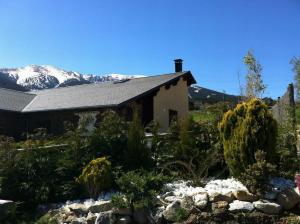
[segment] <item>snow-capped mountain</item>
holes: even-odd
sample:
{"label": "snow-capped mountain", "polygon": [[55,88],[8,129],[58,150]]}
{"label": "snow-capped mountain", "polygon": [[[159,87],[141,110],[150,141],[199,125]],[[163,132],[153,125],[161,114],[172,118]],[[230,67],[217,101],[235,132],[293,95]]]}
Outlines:
{"label": "snow-capped mountain", "polygon": [[76,72],[68,71],[48,65],[30,65],[25,67],[8,69],[6,68],[0,70],[0,86],[6,88],[13,86],[14,89],[35,90],[39,89],[52,88],[64,86],[76,85],[90,83],[112,81],[142,77],[143,76],[130,76],[118,74],[95,75],[89,74],[83,74]]}

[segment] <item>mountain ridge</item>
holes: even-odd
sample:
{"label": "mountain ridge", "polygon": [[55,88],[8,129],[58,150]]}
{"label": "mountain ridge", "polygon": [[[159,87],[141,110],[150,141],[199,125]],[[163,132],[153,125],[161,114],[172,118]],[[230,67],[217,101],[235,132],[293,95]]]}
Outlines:
{"label": "mountain ridge", "polygon": [[[49,65],[28,65],[28,66],[17,68],[0,68],[0,87],[20,91],[30,91],[62,87],[78,85],[84,84],[108,82],[134,78],[145,77],[140,75],[126,75],[114,73],[101,75],[87,74],[72,71],[68,71]],[[191,101],[198,104],[213,103],[223,101],[238,102],[238,96],[230,95],[195,85],[189,87],[189,96]]]}
{"label": "mountain ridge", "polygon": [[28,65],[28,66],[17,68],[4,68],[0,69],[0,87],[7,88],[15,88],[18,90],[23,90],[27,91],[43,89],[60,87],[67,86],[84,84],[111,81],[116,81],[124,79],[143,77],[136,75],[124,75],[115,73],[102,75],[84,74],[77,72],[72,71],[68,71],[49,65]]}

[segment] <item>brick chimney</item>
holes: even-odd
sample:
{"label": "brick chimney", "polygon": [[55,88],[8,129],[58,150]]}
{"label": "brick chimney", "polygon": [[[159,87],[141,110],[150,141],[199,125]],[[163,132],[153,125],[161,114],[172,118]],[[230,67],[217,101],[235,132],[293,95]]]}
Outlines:
{"label": "brick chimney", "polygon": [[174,60],[175,64],[175,72],[182,72],[182,64],[183,60],[181,59],[176,59]]}

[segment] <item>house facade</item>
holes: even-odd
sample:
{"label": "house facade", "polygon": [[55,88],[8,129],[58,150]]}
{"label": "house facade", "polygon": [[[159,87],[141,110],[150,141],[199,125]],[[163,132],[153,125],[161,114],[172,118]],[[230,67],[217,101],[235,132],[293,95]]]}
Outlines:
{"label": "house facade", "polygon": [[182,71],[182,60],[175,60],[175,72],[173,73],[119,81],[103,83],[87,84],[75,86],[41,90],[32,92],[22,92],[6,89],[0,89],[0,134],[11,136],[19,139],[25,133],[31,133],[38,128],[46,128],[48,132],[55,135],[60,134],[64,131],[64,122],[70,122],[74,124],[78,124],[80,120],[88,116],[92,118],[92,123],[100,123],[103,112],[109,109],[115,110],[119,114],[125,118],[131,120],[134,109],[138,109],[143,124],[146,125],[152,121],[157,122],[163,132],[167,130],[172,119],[182,119],[186,117],[188,113],[188,86],[196,82],[190,71]]}

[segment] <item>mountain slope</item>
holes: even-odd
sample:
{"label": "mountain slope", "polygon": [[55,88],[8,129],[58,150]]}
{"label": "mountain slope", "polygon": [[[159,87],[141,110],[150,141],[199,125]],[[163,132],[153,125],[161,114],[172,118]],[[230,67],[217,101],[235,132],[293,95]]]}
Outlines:
{"label": "mountain slope", "polygon": [[[130,76],[118,74],[95,75],[89,74],[83,74],[76,72],[72,71],[68,71],[51,66],[47,65],[30,65],[20,68],[8,68],[0,69],[0,87],[22,91],[35,90],[48,88],[52,88],[83,84],[104,82],[111,81],[116,81],[126,79],[138,78],[144,76]],[[219,102],[224,100],[229,101],[234,103],[238,102],[238,97],[233,95],[226,94],[212,90],[197,86],[193,86],[189,88],[189,94],[192,102],[203,104],[208,103],[214,103]]]}
{"label": "mountain slope", "polygon": [[140,77],[142,76],[129,76],[118,74],[109,74],[100,76],[83,74],[76,72],[63,70],[52,66],[46,65],[38,66],[40,65],[30,65],[25,67],[19,68],[4,69],[0,69],[0,87],[2,86],[1,83],[7,83],[6,88],[10,88],[20,90],[36,90],[40,89],[51,88],[74,85],[85,84],[90,83],[121,80],[123,79]]}
{"label": "mountain slope", "polygon": [[239,99],[239,97],[237,96],[219,92],[198,86],[194,85],[196,86],[191,86],[189,89],[189,95],[192,100],[192,102],[199,104],[203,104],[207,103],[210,104],[225,101],[234,103],[238,103]]}

